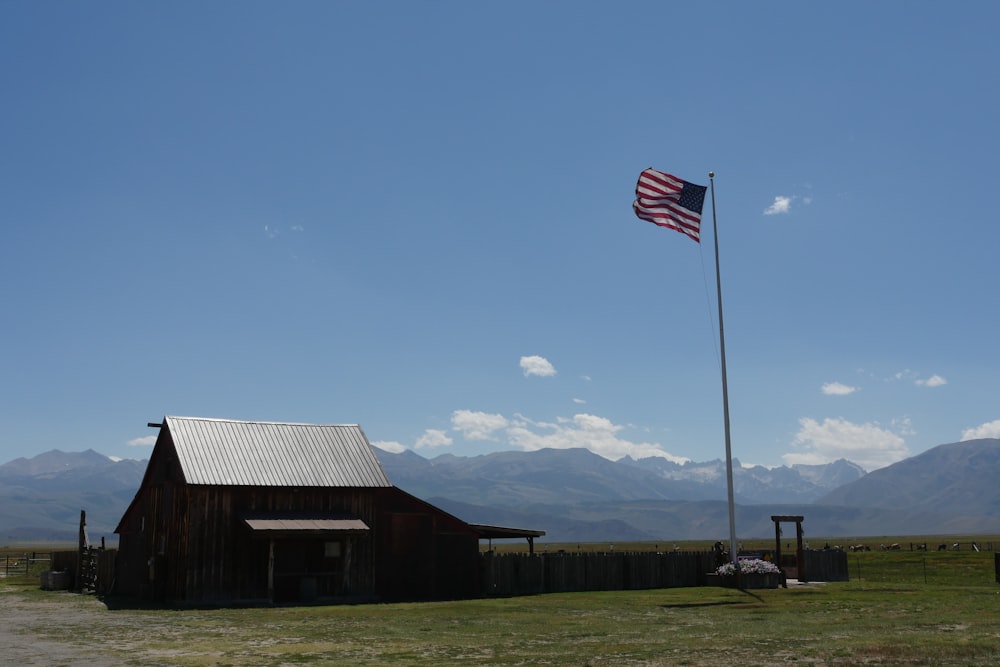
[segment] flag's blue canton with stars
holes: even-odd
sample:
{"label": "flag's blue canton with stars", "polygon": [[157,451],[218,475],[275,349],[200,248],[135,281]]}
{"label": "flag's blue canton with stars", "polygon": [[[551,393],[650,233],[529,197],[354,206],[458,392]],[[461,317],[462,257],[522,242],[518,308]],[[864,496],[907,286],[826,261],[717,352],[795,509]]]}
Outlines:
{"label": "flag's blue canton with stars", "polygon": [[641,172],[636,188],[636,197],[633,208],[638,218],[681,232],[700,243],[700,221],[707,187],[690,183],[666,173],[649,168]]}

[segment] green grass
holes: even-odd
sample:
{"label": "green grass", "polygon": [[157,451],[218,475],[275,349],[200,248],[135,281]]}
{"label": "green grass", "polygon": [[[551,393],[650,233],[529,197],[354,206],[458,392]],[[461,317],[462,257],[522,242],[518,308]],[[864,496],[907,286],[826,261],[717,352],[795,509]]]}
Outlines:
{"label": "green grass", "polygon": [[747,592],[714,587],[641,591],[560,594],[436,603],[208,610],[108,609],[95,597],[41,592],[30,581],[0,583],[0,604],[29,615],[34,607],[45,610],[24,630],[48,642],[72,645],[83,656],[101,656],[114,663],[144,665],[441,665],[540,665],[600,667],[618,665],[653,667],[669,665],[975,665],[1000,663],[1000,587],[994,581],[993,553],[964,552],[875,552],[849,554],[852,582]]}

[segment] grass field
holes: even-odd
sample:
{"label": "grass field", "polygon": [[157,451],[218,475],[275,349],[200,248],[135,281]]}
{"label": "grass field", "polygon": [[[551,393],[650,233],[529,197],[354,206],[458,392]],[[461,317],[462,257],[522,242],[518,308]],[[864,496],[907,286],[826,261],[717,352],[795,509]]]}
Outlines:
{"label": "grass field", "polygon": [[663,666],[668,665],[1000,665],[1000,587],[995,582],[994,553],[970,551],[910,551],[849,553],[852,581],[748,592],[712,587],[642,591],[559,594],[511,598],[411,604],[188,610],[140,609],[108,606],[92,596],[43,592],[31,578],[0,581],[0,624],[8,624],[3,642],[19,659],[36,664],[151,665],[441,665]]}

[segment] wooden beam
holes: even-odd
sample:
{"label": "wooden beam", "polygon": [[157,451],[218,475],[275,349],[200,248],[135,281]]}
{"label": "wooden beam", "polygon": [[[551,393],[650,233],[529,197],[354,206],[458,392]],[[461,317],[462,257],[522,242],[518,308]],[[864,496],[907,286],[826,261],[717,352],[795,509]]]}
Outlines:
{"label": "wooden beam", "polygon": [[268,569],[267,587],[268,591],[268,602],[272,604],[274,603],[274,563],[275,559],[274,554],[274,541],[272,538],[269,542]]}

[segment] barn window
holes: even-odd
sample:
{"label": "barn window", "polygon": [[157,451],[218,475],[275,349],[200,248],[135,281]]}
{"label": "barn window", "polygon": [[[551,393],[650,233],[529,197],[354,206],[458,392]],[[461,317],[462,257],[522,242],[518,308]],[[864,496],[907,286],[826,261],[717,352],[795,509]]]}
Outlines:
{"label": "barn window", "polygon": [[325,547],[324,554],[326,558],[339,558],[341,555],[341,542],[337,541],[327,541],[324,546]]}

